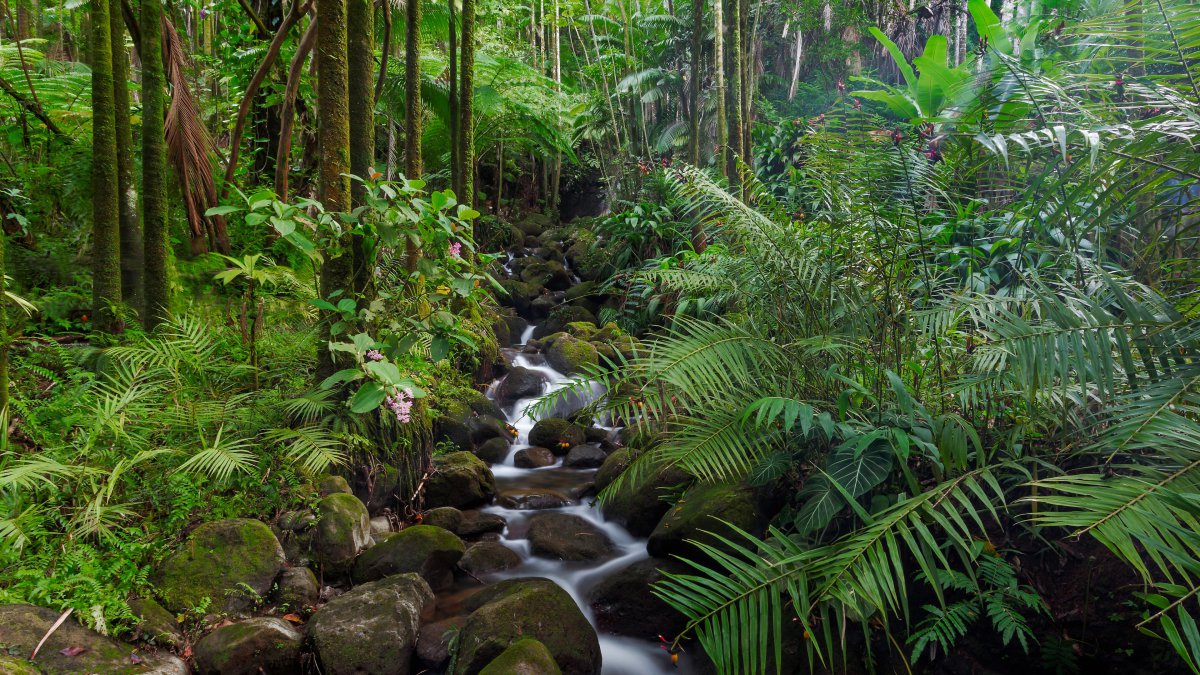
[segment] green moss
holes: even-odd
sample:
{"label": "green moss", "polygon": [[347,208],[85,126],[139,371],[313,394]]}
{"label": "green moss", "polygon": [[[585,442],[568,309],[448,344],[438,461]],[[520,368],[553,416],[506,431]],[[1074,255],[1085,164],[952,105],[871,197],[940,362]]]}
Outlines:
{"label": "green moss", "polygon": [[317,506],[318,520],[316,531],[316,541],[317,557],[326,572],[335,575],[348,572],[357,554],[369,544],[369,516],[365,506],[354,494],[336,493],[323,497]]}
{"label": "green moss", "polygon": [[599,359],[596,348],[587,342],[567,334],[556,339],[546,352],[546,357],[551,366],[563,373],[569,375],[583,372],[585,367],[598,365]]}
{"label": "green moss", "polygon": [[585,442],[585,437],[583,429],[567,420],[559,418],[547,418],[537,422],[529,434],[529,441],[532,446],[548,448],[557,454],[565,454],[570,448]]}
{"label": "green moss", "polygon": [[676,555],[696,557],[704,555],[691,543],[696,540],[720,546],[714,535],[737,537],[723,522],[753,534],[764,528],[763,518],[759,511],[752,491],[741,484],[695,485],[665,514],[648,538],[648,550],[652,556],[661,557]]}
{"label": "green moss", "polygon": [[430,525],[416,525],[397,532],[385,541],[370,548],[357,559],[354,569],[354,580],[359,583],[375,580],[396,574],[416,572],[434,587],[462,557],[466,549],[462,540],[448,530]]}
{"label": "green moss", "polygon": [[438,470],[430,480],[426,489],[426,503],[430,506],[452,506],[456,508],[468,508],[486,503],[495,494],[495,479],[487,465],[472,453],[460,450],[434,459]]}
{"label": "green moss", "polygon": [[531,638],[522,638],[511,645],[481,671],[479,675],[561,675],[561,671],[558,667],[548,649],[540,642]]}
{"label": "green moss", "polygon": [[248,519],[233,519],[207,523],[196,529],[181,550],[166,560],[159,571],[157,582],[167,608],[177,612],[187,611],[211,600],[210,608],[233,612],[246,610],[267,593],[284,560],[282,548],[269,527],[260,521]]}
{"label": "green moss", "polygon": [[0,654],[0,673],[4,673],[7,675],[40,675],[42,671],[28,661],[17,657]]}

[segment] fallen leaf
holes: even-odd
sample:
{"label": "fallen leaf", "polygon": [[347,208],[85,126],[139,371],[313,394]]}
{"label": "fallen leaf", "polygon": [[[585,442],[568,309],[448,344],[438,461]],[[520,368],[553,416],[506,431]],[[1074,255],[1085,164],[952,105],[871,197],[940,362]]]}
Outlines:
{"label": "fallen leaf", "polygon": [[86,651],[84,647],[75,646],[71,646],[60,650],[60,653],[65,656],[72,657],[76,656]]}
{"label": "fallen leaf", "polygon": [[141,664],[143,660],[137,653],[132,653],[130,656],[130,662],[133,664]]}
{"label": "fallen leaf", "polygon": [[303,618],[299,614],[295,613],[290,613],[283,615],[283,619],[289,622],[296,624],[303,624],[304,622]]}

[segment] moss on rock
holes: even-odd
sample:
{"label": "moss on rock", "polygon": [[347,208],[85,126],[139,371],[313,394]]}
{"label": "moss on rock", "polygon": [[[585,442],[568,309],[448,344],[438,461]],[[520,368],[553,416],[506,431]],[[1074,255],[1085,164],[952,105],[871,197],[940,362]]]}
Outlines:
{"label": "moss on rock", "polygon": [[226,625],[208,634],[197,643],[194,650],[197,675],[289,675],[299,670],[303,636],[284,620],[274,617],[257,617],[240,622]]}
{"label": "moss on rock", "polygon": [[531,446],[547,448],[557,455],[565,455],[573,447],[583,443],[586,439],[584,431],[581,427],[565,419],[559,418],[547,418],[537,422],[529,433],[529,442]]}
{"label": "moss on rock", "polygon": [[435,600],[432,590],[418,574],[396,575],[361,585],[333,599],[316,613],[308,624],[308,631],[323,674],[330,675],[406,675],[410,672],[421,616]]}
{"label": "moss on rock", "polygon": [[[156,582],[167,608],[176,612],[186,611],[210,602],[209,609],[238,614],[250,608],[268,593],[274,580],[284,563],[284,552],[277,538],[268,526],[260,521],[248,519],[231,519],[207,523],[197,528],[179,550],[164,561],[156,576]],[[345,494],[336,496],[354,498]]]}
{"label": "moss on rock", "polygon": [[355,563],[353,577],[356,583],[372,581],[396,574],[417,573],[435,589],[447,587],[453,580],[453,568],[463,556],[466,546],[453,532],[430,525],[416,525],[404,529],[364,552]]}
{"label": "moss on rock", "polygon": [[665,514],[649,536],[646,549],[654,557],[682,556],[686,558],[701,559],[704,554],[691,541],[700,541],[715,545],[721,544],[714,535],[737,539],[736,535],[725,522],[752,534],[760,534],[765,525],[763,516],[759,511],[753,491],[741,485],[733,484],[695,485]]}
{"label": "moss on rock", "polygon": [[552,367],[567,375],[571,375],[583,372],[589,366],[596,366],[599,362],[597,350],[589,343],[565,333],[553,341],[546,353],[547,360]]}
{"label": "moss on rock", "polygon": [[531,638],[517,640],[481,671],[479,675],[561,675],[562,671],[558,667],[548,649],[540,642]]}
{"label": "moss on rock", "polygon": [[349,572],[357,555],[370,544],[370,530],[369,515],[366,507],[355,495],[341,493],[325,496],[317,505],[318,518],[315,540],[316,556],[326,574],[339,576]]}
{"label": "moss on rock", "polygon": [[456,452],[434,459],[436,470],[426,486],[426,503],[431,506],[450,506],[461,509],[482,505],[491,500],[495,493],[495,479],[485,462],[469,452]]}
{"label": "moss on rock", "polygon": [[[136,651],[133,646],[115,641],[91,630],[70,619],[64,622],[45,641],[35,662],[12,658],[4,651],[9,649],[22,654],[30,654],[60,616],[60,611],[24,604],[0,605],[0,655],[0,673],[21,675],[25,672],[39,673],[45,675],[75,675],[81,673],[103,673],[107,675],[186,675],[189,671],[181,660],[168,654],[138,651],[138,662],[131,658]],[[37,667],[29,672],[29,664]]]}
{"label": "moss on rock", "polygon": [[565,675],[599,675],[601,668],[601,654],[596,632],[569,594],[552,581],[542,578],[526,578],[495,584],[469,599],[469,607],[476,607],[461,630],[453,675],[462,675],[480,672],[517,641],[527,638],[536,639],[544,645]]}
{"label": "moss on rock", "polygon": [[548,317],[535,330],[533,337],[540,338],[564,331],[569,324],[580,322],[596,325],[597,321],[596,316],[584,308],[574,305],[560,305],[550,310]]}

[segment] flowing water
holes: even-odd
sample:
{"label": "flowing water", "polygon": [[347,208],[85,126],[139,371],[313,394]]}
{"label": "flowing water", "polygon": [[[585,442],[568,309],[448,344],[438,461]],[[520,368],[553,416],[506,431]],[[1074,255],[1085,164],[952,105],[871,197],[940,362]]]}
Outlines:
{"label": "flowing water", "polygon": [[[499,515],[508,521],[500,542],[521,556],[522,564],[515,569],[489,576],[485,581],[534,576],[552,579],[569,593],[592,624],[596,623],[587,598],[589,590],[603,579],[630,564],[646,558],[646,541],[634,537],[622,527],[605,520],[599,508],[590,504],[591,499],[578,497],[589,487],[596,473],[595,469],[575,469],[563,467],[561,457],[555,466],[532,469],[518,468],[513,462],[515,452],[529,446],[529,433],[539,418],[560,416],[589,402],[580,400],[570,401],[545,414],[536,415],[528,409],[539,397],[520,399],[504,410],[507,420],[518,431],[506,458],[492,466],[498,495],[523,490],[551,491],[571,497],[571,504],[553,509],[515,509],[494,505],[483,508],[483,512]],[[614,554],[598,562],[567,562],[533,556],[525,535],[530,517],[548,510],[574,514],[588,520],[610,538],[615,546]],[[660,675],[690,672],[685,661],[676,668],[672,667],[668,654],[659,645],[657,636],[647,635],[644,640],[602,633],[598,629],[605,675]],[[521,366],[540,373],[548,379],[542,395],[559,390],[573,381],[550,367],[541,355],[522,353],[519,346],[508,353],[513,366]],[[532,337],[534,327],[530,326],[520,338],[522,345]],[[493,398],[498,380],[488,390],[488,396]],[[604,393],[597,388],[591,395],[596,398]]]}

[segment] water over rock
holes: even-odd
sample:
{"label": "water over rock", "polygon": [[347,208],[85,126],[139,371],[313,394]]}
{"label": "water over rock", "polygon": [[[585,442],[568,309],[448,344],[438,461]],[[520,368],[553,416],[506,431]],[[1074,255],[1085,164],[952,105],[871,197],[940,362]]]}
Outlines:
{"label": "water over rock", "polygon": [[598,528],[589,521],[577,515],[562,513],[541,513],[531,517],[527,536],[534,555],[568,561],[594,561],[605,557],[612,553],[614,547],[612,541]]}
{"label": "water over rock", "polygon": [[510,405],[520,399],[541,395],[544,392],[547,380],[543,373],[520,366],[511,369],[498,386],[496,392],[496,400],[502,405]]}

